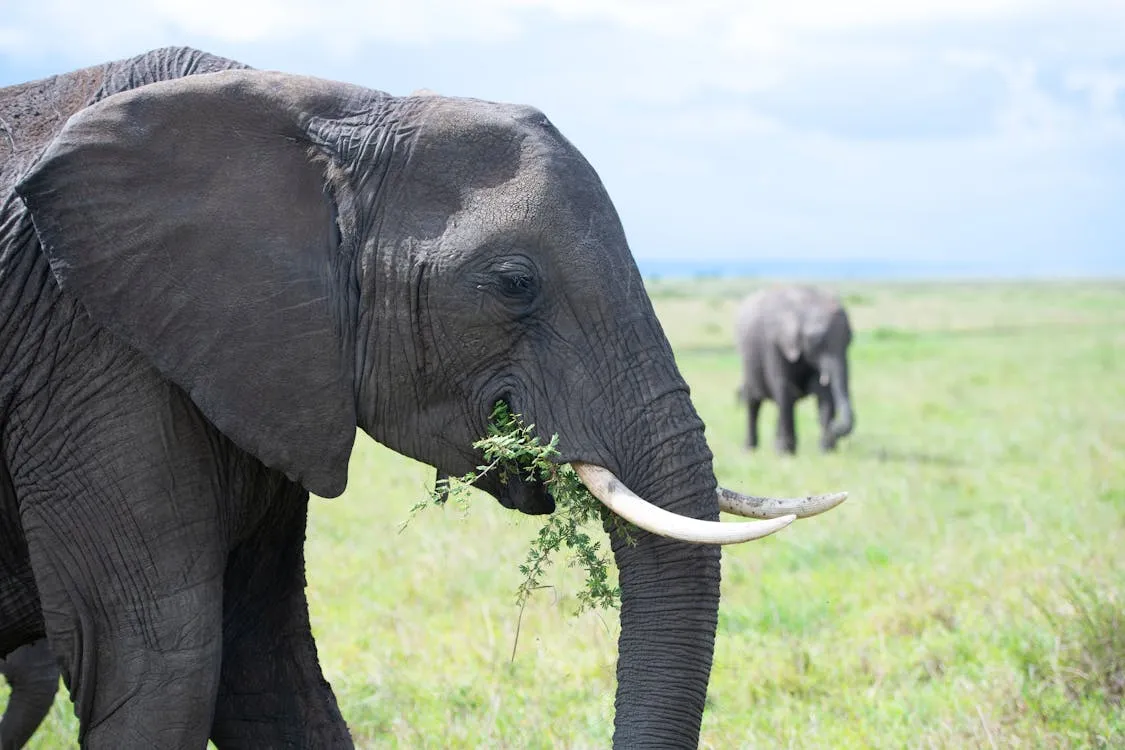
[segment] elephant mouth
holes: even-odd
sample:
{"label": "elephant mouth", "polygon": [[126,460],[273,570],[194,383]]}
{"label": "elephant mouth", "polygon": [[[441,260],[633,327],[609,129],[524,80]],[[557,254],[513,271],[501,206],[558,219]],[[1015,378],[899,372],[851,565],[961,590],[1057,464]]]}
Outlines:
{"label": "elephant mouth", "polygon": [[[507,509],[516,510],[528,515],[543,515],[553,513],[556,508],[556,501],[542,481],[525,479],[516,474],[502,479],[494,475],[487,475],[476,482],[476,486],[492,495]],[[487,424],[493,410],[498,403],[503,403],[512,414],[522,414],[511,392],[507,391],[496,395],[484,401],[489,405],[482,411],[483,423]]]}
{"label": "elephant mouth", "polygon": [[[538,481],[530,482],[517,478],[503,482],[491,476],[486,475],[473,482],[473,486],[495,497],[503,507],[530,515],[541,515],[553,513],[556,508],[555,499],[543,483]],[[452,475],[440,469],[435,476],[438,483],[445,479],[449,479]]]}
{"label": "elephant mouth", "polygon": [[554,498],[543,483],[538,481],[529,482],[514,476],[502,485],[498,494],[499,502],[506,508],[517,510],[528,515],[541,515],[553,513],[557,505]]}

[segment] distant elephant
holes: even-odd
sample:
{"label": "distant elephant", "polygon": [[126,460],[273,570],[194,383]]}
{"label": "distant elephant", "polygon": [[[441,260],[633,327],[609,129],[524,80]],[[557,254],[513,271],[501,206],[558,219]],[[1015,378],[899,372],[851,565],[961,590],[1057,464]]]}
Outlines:
{"label": "distant elephant", "polygon": [[[483,462],[471,443],[484,434],[493,405],[501,400],[548,436],[601,500],[640,528],[629,542],[610,525],[622,593],[614,744],[619,747],[696,747],[713,655],[720,582],[719,543],[749,541],[840,502],[752,501],[748,510],[718,490],[702,425],[644,288],[613,205],[593,168],[537,109],[432,95],[404,98],[336,82],[252,69],[194,50],[177,47],[0,90],[0,272],[0,465],[11,489],[0,493],[0,537],[16,540],[0,556],[0,654],[46,633],[74,702],[84,747],[203,748],[209,736],[221,747],[351,747],[351,738],[317,660],[304,591],[303,548],[308,491],[330,498],[344,491],[356,425],[388,447],[456,476]],[[555,509],[543,486],[514,476],[479,482],[506,507],[537,515]],[[771,520],[719,524],[720,507]]]}
{"label": "distant elephant", "polygon": [[855,422],[854,409],[850,398],[847,350],[852,340],[852,332],[848,317],[839,298],[810,286],[775,286],[758,291],[745,299],[737,312],[736,340],[743,366],[743,381],[739,393],[748,405],[748,447],[753,450],[758,444],[757,425],[760,407],[764,400],[773,400],[778,406],[776,449],[782,453],[795,453],[797,441],[793,409],[797,401],[808,394],[816,394],[821,428],[820,448],[825,451],[833,450],[838,440],[852,432]]}
{"label": "distant elephant", "polygon": [[0,721],[0,750],[17,750],[25,745],[51,708],[58,688],[59,676],[57,665],[45,638],[20,647],[4,658],[0,658],[0,675],[6,679],[11,690],[7,707]]}

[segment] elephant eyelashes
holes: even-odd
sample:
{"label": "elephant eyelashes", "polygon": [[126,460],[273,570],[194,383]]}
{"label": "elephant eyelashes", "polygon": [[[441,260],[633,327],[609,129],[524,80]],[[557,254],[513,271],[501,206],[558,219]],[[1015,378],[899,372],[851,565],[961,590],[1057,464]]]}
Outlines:
{"label": "elephant eyelashes", "polygon": [[507,272],[499,275],[499,292],[509,302],[515,305],[530,305],[538,297],[539,285],[537,279],[529,273],[521,272]]}
{"label": "elephant eyelashes", "polygon": [[502,277],[502,287],[505,294],[514,298],[533,296],[535,283],[533,278],[529,275],[523,274],[517,274],[515,275],[507,275]]}

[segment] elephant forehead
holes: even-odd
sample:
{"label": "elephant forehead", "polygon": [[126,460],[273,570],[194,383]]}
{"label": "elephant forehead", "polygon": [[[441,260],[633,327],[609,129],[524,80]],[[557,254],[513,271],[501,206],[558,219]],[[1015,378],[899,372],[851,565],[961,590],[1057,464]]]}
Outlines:
{"label": "elephant forehead", "polygon": [[506,236],[510,242],[522,243],[548,235],[557,236],[561,233],[574,234],[574,217],[557,184],[539,169],[529,168],[518,172],[506,180],[495,184],[468,184],[458,181],[455,175],[444,174],[440,180],[425,179],[424,175],[408,181],[403,197],[407,210],[398,215],[409,233],[419,239],[457,245],[478,245],[500,236]]}
{"label": "elephant forehead", "polygon": [[[430,96],[422,107],[410,162],[423,179],[444,180],[457,185],[461,194],[508,185],[511,190],[529,194],[542,201],[576,197],[596,192],[598,200],[604,200],[596,174],[580,154],[558,131],[543,113],[532,107],[495,103],[470,99],[455,99]],[[505,198],[505,190],[493,194],[497,201]]]}
{"label": "elephant forehead", "polygon": [[464,191],[492,187],[514,180],[521,172],[524,159],[524,142],[528,134],[513,111],[508,106],[470,100],[427,97],[434,100],[422,107],[411,156],[412,167],[424,178],[428,174],[457,185]]}
{"label": "elephant forehead", "polygon": [[548,247],[587,247],[599,251],[608,246],[626,247],[624,235],[611,202],[594,169],[556,129],[543,114],[534,108],[472,100],[429,96],[414,102],[419,124],[408,166],[411,174],[408,191],[413,221],[429,214],[431,229],[425,236],[444,245],[469,248],[498,240],[506,245],[530,251]]}
{"label": "elephant forehead", "polygon": [[604,249],[608,245],[625,246],[624,235],[607,198],[572,189],[563,177],[544,169],[529,168],[519,178],[491,188],[477,190],[464,197],[462,206],[451,218],[448,229],[473,231],[481,242],[499,239],[505,244],[529,251],[539,247]]}

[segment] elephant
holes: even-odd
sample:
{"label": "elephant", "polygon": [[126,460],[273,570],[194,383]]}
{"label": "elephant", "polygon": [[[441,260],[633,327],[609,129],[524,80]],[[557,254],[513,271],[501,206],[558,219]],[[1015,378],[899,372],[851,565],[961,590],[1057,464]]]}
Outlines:
{"label": "elephant", "polygon": [[[645,289],[616,211],[595,170],[543,113],[533,107],[427,94],[402,97],[342,82],[258,69],[190,48],[168,48],[1,90],[0,253],[0,466],[9,488],[0,505],[0,534],[12,541],[0,555],[0,654],[45,635],[61,667],[86,747],[272,747],[351,747],[351,737],[319,664],[307,611],[303,550],[309,493],[330,499],[343,493],[356,429],[445,476],[461,476],[483,462],[476,441],[498,402],[524,417],[544,440],[557,435],[558,463],[572,465],[596,496],[637,528],[631,534],[606,521],[621,588],[614,746],[696,747],[711,668],[719,602],[720,544],[751,541],[839,504],[845,493],[797,499],[754,498],[718,488],[701,421]],[[538,481],[487,475],[475,484],[507,508],[534,515],[552,512],[556,501]],[[758,520],[719,522],[721,508]]]}
{"label": "elephant", "polygon": [[797,442],[793,410],[797,401],[808,394],[816,394],[821,429],[820,448],[824,451],[833,451],[838,440],[852,432],[856,420],[850,395],[847,350],[853,338],[850,323],[840,298],[809,285],[774,285],[753,293],[743,300],[736,314],[735,337],[743,368],[743,378],[738,396],[747,403],[748,413],[747,447],[752,450],[758,446],[758,417],[762,402],[767,399],[775,402],[779,412],[776,436],[776,450],[784,454],[795,454]]}
{"label": "elephant", "polygon": [[45,638],[20,647],[5,658],[0,658],[0,673],[8,682],[11,689],[8,705],[0,721],[0,750],[17,750],[25,745],[47,714],[53,704],[59,681],[59,671]]}

